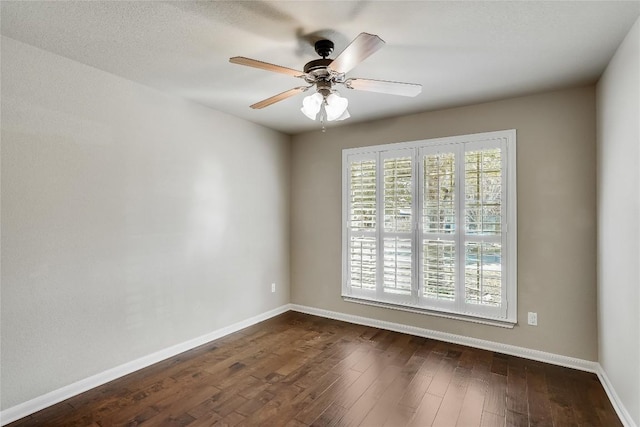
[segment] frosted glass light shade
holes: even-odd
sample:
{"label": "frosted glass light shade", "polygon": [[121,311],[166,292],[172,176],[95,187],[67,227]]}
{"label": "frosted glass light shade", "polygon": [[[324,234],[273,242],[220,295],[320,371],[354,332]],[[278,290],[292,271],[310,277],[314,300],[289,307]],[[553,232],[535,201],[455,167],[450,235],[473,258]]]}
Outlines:
{"label": "frosted glass light shade", "polygon": [[312,120],[316,120],[316,117],[321,108],[323,101],[324,101],[322,96],[320,93],[316,93],[303,98],[303,105],[301,110],[306,116]]}
{"label": "frosted glass light shade", "polygon": [[[325,108],[327,116],[327,121],[343,120],[349,117],[347,110],[348,104],[348,100],[334,93],[327,95]],[[347,116],[343,117],[346,112]]]}
{"label": "frosted glass light shade", "polygon": [[341,121],[346,119],[350,117],[349,111],[345,109],[344,113],[339,117],[335,120],[337,121]]}

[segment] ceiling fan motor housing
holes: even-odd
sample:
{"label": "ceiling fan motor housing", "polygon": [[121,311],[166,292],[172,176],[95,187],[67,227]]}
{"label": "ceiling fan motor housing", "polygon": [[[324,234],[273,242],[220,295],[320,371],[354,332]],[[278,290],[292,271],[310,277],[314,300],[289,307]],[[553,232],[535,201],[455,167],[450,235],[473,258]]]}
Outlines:
{"label": "ceiling fan motor housing", "polygon": [[332,91],[332,82],[328,80],[320,80],[316,82],[316,89],[318,93],[322,94],[325,99]]}
{"label": "ceiling fan motor housing", "polygon": [[313,60],[304,65],[304,72],[308,74],[310,73],[317,72],[320,70],[326,70],[326,68],[334,61],[331,59],[320,59],[316,60]]}

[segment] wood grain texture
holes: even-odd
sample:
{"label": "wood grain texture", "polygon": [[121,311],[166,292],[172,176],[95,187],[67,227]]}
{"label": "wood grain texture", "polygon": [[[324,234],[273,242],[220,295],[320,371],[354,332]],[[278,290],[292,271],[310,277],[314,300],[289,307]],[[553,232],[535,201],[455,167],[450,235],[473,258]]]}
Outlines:
{"label": "wood grain texture", "polygon": [[101,386],[12,423],[11,427],[42,426],[292,426],[448,426],[622,426],[596,375],[491,352],[293,312],[288,312]]}

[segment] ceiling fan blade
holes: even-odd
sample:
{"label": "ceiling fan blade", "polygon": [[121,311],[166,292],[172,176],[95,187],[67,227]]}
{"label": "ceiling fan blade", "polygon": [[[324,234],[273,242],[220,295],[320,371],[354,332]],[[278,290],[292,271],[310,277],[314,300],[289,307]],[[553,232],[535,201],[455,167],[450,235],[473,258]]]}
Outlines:
{"label": "ceiling fan blade", "polygon": [[422,90],[422,85],[417,84],[389,81],[367,79],[355,78],[350,78],[345,81],[344,84],[347,88],[351,89],[389,94],[413,97],[417,96]]}
{"label": "ceiling fan blade", "polygon": [[250,108],[255,109],[260,109],[268,106],[293,96],[299,93],[304,92],[312,86],[302,87],[297,87],[281,93],[251,105]]}
{"label": "ceiling fan blade", "polygon": [[366,33],[360,33],[331,63],[328,67],[332,70],[339,73],[346,73],[352,69],[386,44],[379,36]]}
{"label": "ceiling fan blade", "polygon": [[228,60],[232,63],[261,69],[273,72],[283,73],[295,77],[304,77],[305,73],[297,70],[260,61],[244,57],[233,57]]}

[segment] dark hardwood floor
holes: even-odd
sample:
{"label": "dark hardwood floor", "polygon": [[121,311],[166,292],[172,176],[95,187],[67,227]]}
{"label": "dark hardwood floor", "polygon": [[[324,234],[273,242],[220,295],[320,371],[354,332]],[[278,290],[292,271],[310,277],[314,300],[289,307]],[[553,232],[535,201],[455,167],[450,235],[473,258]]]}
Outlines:
{"label": "dark hardwood floor", "polygon": [[506,426],[621,426],[620,422],[596,376],[592,374],[468,347],[292,312],[288,312],[79,395],[13,423],[11,427],[36,426],[274,426]]}

